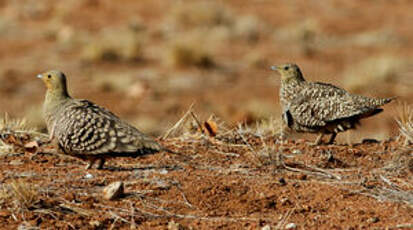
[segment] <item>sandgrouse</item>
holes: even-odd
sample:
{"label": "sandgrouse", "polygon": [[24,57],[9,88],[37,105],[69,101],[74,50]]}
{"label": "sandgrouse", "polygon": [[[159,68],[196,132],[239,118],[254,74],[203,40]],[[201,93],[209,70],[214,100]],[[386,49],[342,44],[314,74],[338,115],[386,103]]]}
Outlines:
{"label": "sandgrouse", "polygon": [[54,70],[37,75],[45,84],[47,88],[43,109],[44,116],[50,136],[50,140],[57,142],[58,148],[64,153],[70,155],[89,161],[86,169],[91,168],[95,161],[98,161],[98,169],[102,168],[106,158],[118,157],[122,156],[127,157],[136,157],[145,154],[157,152],[165,149],[161,145],[132,126],[120,119],[111,112],[87,100],[75,99],[68,94],[66,82],[66,77],[62,72]]}
{"label": "sandgrouse", "polygon": [[288,127],[297,132],[320,133],[313,145],[321,145],[323,134],[332,134],[327,144],[332,144],[336,136],[339,132],[343,132],[349,129],[353,129],[359,124],[359,120],[379,113],[383,110],[379,107],[390,102],[393,98],[378,99],[357,95],[352,95],[343,89],[330,84],[317,82],[309,82],[305,80],[302,73],[296,64],[285,64],[277,66],[272,66],[271,69],[279,72],[281,76],[280,101],[283,113],[283,120]]}

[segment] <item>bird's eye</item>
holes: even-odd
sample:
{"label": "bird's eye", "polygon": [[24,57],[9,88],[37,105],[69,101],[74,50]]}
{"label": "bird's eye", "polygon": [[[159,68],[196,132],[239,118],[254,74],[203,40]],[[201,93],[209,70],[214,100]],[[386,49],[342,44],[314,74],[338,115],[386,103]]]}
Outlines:
{"label": "bird's eye", "polygon": [[50,79],[51,77],[50,73],[49,75],[46,76]]}
{"label": "bird's eye", "polygon": [[285,66],[284,69],[285,70],[287,70],[285,71],[289,70],[289,66]]}

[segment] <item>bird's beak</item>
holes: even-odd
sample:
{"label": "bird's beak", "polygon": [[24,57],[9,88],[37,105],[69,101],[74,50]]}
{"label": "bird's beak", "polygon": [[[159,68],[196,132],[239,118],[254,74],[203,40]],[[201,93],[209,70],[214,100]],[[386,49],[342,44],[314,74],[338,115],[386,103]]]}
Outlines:
{"label": "bird's beak", "polygon": [[43,75],[42,74],[38,74],[37,77],[37,78],[42,79],[43,77]]}
{"label": "bird's beak", "polygon": [[278,71],[278,70],[277,66],[274,65],[269,68],[274,71]]}

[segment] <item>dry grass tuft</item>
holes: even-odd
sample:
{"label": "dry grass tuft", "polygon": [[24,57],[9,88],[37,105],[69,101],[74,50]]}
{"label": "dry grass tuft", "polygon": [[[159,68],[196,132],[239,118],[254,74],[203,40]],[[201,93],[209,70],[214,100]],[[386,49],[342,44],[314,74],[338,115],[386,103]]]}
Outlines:
{"label": "dry grass tuft", "polygon": [[198,27],[211,27],[224,25],[225,26],[233,24],[233,18],[231,12],[225,7],[221,4],[219,4],[207,1],[199,1],[201,2],[196,2],[177,4],[171,11],[168,16],[168,20],[178,29],[192,29]]}
{"label": "dry grass tuft", "polygon": [[196,32],[182,34],[182,36],[175,38],[175,40],[171,42],[169,46],[164,59],[164,63],[169,66],[181,68],[186,67],[194,66],[202,68],[210,68],[215,66],[215,62],[211,51],[208,47],[208,41],[207,41],[204,33],[195,31]]}
{"label": "dry grass tuft", "polygon": [[3,118],[0,118],[0,155],[1,155],[13,152],[13,146],[11,146],[7,144],[3,141],[3,138],[13,130],[18,130],[23,132],[28,131],[33,131],[27,124],[26,120],[24,119],[10,119],[8,115],[9,114],[5,114]]}
{"label": "dry grass tuft", "polygon": [[381,30],[364,31],[360,33],[351,35],[346,38],[344,38],[344,42],[348,44],[360,46],[364,47],[381,46],[381,47],[388,46],[402,45],[402,39],[398,36],[396,32],[390,29],[379,29]]}
{"label": "dry grass tuft", "polygon": [[16,209],[20,210],[24,210],[28,209],[35,208],[37,203],[40,201],[40,193],[36,187],[28,183],[21,180],[14,180],[9,183],[4,185],[0,192],[0,200],[4,203],[10,200],[14,204]]}
{"label": "dry grass tuft", "polygon": [[257,122],[254,128],[253,129],[253,133],[254,133],[259,136],[266,137],[275,137],[280,136],[283,132],[283,124],[281,120],[273,117],[268,118],[270,119],[263,119]]}
{"label": "dry grass tuft", "polygon": [[43,138],[48,135],[37,132],[25,119],[11,119],[6,113],[3,118],[0,118],[0,155],[11,153],[15,153],[15,146],[11,145],[8,142],[9,138],[12,138],[12,142],[18,141],[21,144],[26,141],[32,138]]}
{"label": "dry grass tuft", "polygon": [[186,2],[183,4],[176,5],[167,15],[164,22],[162,31],[167,35],[166,37],[173,37],[177,34],[190,33],[202,31],[203,37],[208,39],[209,41],[230,42],[237,40],[246,41],[250,43],[256,43],[263,35],[267,35],[270,32],[268,24],[262,21],[258,18],[252,15],[234,15],[225,5],[208,1],[202,1],[200,2]]}
{"label": "dry grass tuft", "polygon": [[291,48],[295,49],[297,52],[302,53],[307,56],[311,56],[315,51],[322,48],[320,44],[325,44],[326,35],[324,35],[321,28],[319,24],[315,19],[309,19],[302,22],[288,25],[275,31],[274,33],[274,37],[277,42],[287,43],[291,45],[285,47]]}
{"label": "dry grass tuft", "polygon": [[396,120],[399,127],[400,133],[405,139],[405,142],[406,146],[409,142],[413,144],[413,110],[411,106],[407,105],[407,103],[403,103],[399,108],[398,112],[399,116]]}
{"label": "dry grass tuft", "polygon": [[143,59],[143,52],[144,36],[142,33],[133,31],[132,29],[122,29],[116,30],[112,29],[108,29],[99,33],[94,39],[90,41],[84,46],[82,56],[83,60],[90,62],[109,61],[107,62],[124,61],[139,61]]}
{"label": "dry grass tuft", "polygon": [[35,130],[27,123],[26,119],[11,119],[7,113],[1,118],[0,119],[0,132],[3,130],[25,131],[29,132],[33,132]]}

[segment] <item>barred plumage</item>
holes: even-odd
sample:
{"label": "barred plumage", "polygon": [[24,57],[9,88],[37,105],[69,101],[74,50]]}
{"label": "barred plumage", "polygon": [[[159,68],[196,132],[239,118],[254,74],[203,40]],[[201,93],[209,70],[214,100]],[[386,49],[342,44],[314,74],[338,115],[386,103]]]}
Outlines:
{"label": "barred plumage", "polygon": [[59,148],[66,154],[75,156],[90,161],[86,169],[90,168],[96,160],[100,160],[97,168],[101,169],[106,158],[117,157],[121,156],[136,157],[145,154],[157,152],[164,149],[161,145],[132,126],[125,122],[109,111],[87,100],[74,99],[70,97],[67,91],[65,75],[59,71],[51,71],[38,75],[44,82],[47,87],[47,91],[43,107],[43,111],[48,130],[50,134],[50,139],[55,139]]}
{"label": "barred plumage", "polygon": [[390,102],[393,98],[378,99],[357,95],[353,95],[342,89],[331,84],[316,82],[307,82],[304,78],[299,68],[296,64],[283,64],[285,65],[273,66],[272,69],[278,71],[281,75],[280,101],[283,112],[283,119],[288,127],[298,132],[320,133],[314,144],[317,145],[321,143],[323,134],[332,134],[328,143],[333,143],[337,133],[345,131],[349,129],[354,129],[359,123],[360,119],[372,116],[383,111],[379,107]]}

